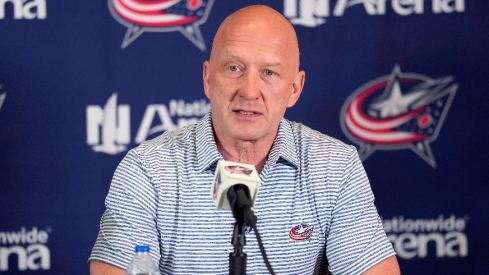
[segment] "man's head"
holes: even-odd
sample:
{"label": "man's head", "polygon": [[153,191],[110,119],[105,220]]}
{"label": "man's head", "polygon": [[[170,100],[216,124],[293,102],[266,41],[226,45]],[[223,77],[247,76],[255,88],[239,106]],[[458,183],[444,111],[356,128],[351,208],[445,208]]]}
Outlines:
{"label": "man's head", "polygon": [[259,141],[264,140],[273,141],[277,132],[279,123],[285,112],[286,108],[294,105],[298,99],[304,85],[305,73],[299,70],[299,50],[296,34],[291,24],[280,13],[266,6],[257,5],[244,8],[232,14],[223,22],[218,30],[213,43],[210,59],[204,63],[203,77],[205,94],[210,99],[213,126],[218,139],[225,139],[229,141]]}

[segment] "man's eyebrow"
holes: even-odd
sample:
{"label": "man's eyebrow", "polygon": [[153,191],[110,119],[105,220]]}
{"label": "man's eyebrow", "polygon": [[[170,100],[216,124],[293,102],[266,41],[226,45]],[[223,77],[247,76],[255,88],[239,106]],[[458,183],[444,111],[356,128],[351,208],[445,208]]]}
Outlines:
{"label": "man's eyebrow", "polygon": [[239,62],[240,62],[242,58],[238,55],[234,54],[235,53],[226,52],[224,56],[224,57],[223,61],[228,62],[231,60],[235,60]]}
{"label": "man's eyebrow", "polygon": [[270,67],[279,67],[283,66],[282,63],[278,62],[263,62],[264,65]]}

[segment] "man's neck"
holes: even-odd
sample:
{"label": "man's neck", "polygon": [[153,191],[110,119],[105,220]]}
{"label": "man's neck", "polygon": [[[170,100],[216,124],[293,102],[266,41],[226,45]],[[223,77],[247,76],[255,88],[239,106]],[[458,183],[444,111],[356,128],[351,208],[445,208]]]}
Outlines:
{"label": "man's neck", "polygon": [[224,142],[218,137],[216,137],[216,141],[218,150],[221,154],[225,160],[254,165],[259,174],[264,167],[268,157],[269,152],[273,144],[273,139],[265,141],[232,141]]}

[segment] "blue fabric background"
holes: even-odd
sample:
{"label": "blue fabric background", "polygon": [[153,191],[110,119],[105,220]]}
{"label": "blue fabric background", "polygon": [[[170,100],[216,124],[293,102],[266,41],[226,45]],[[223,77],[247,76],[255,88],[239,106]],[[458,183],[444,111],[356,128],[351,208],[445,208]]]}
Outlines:
{"label": "blue fabric background", "polygon": [[[198,106],[204,111],[207,102],[202,87],[202,67],[209,54],[213,37],[221,21],[233,11],[253,3],[267,4],[284,14],[284,4],[296,5],[297,17],[307,15],[305,6],[326,3],[330,15],[324,17],[317,5],[312,16],[326,21],[316,26],[295,25],[301,48],[301,68],[306,71],[306,84],[298,103],[286,112],[286,118],[300,122],[347,143],[356,145],[341,129],[341,108],[350,95],[361,86],[379,77],[389,76],[396,65],[405,73],[413,73],[433,79],[452,75],[458,89],[436,140],[429,143],[437,167],[431,166],[411,150],[377,150],[364,161],[382,218],[391,225],[394,220],[404,220],[404,227],[387,233],[399,241],[395,248],[406,256],[398,258],[403,274],[489,274],[488,202],[489,198],[488,136],[489,68],[489,3],[482,1],[412,0],[423,7],[422,12],[400,15],[393,6],[401,1],[350,1],[346,0],[292,1],[201,1],[208,6],[208,17],[201,20],[198,26],[207,50],[202,51],[179,31],[147,29],[125,48],[121,47],[127,28],[110,13],[110,1],[9,0],[0,2],[0,273],[20,274],[19,261],[29,262],[21,269],[38,270],[26,273],[47,274],[87,274],[87,259],[95,240],[112,174],[127,150],[138,145],[136,137],[149,106],[156,104],[160,111],[167,107],[173,125],[184,124],[202,116],[190,106]],[[107,101],[117,93],[116,106],[128,106],[130,123],[119,117],[119,123],[128,127],[130,140],[112,144],[126,146],[123,151],[113,154],[94,151],[94,144],[87,143],[89,106],[118,116]],[[434,230],[409,229],[407,220],[445,223],[445,227]],[[341,16],[335,16],[332,10],[341,3],[351,4]],[[369,14],[368,7],[379,7],[384,2],[385,13]],[[187,110],[177,115],[174,102],[187,103]],[[446,12],[434,13],[432,3],[444,3]],[[27,251],[25,256],[19,256],[10,249],[18,245]],[[152,127],[162,124],[157,112],[150,122]],[[41,8],[46,7],[46,18],[39,18]],[[459,227],[452,226],[450,218],[459,221]],[[100,123],[98,129],[109,128],[108,124]],[[408,11],[410,4],[404,0],[403,8]],[[22,18],[13,17],[23,9]],[[146,136],[150,138],[159,135],[160,131]],[[49,268],[43,268],[42,261],[49,263]],[[455,4],[462,5],[463,9],[455,10]],[[46,250],[35,247],[40,243]]]}

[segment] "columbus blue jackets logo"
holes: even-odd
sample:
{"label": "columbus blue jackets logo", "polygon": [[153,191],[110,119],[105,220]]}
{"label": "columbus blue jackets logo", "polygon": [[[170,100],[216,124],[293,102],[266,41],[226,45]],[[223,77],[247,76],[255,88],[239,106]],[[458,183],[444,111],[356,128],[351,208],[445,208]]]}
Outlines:
{"label": "columbus blue jackets logo", "polygon": [[251,174],[253,170],[250,169],[242,166],[236,165],[232,165],[228,166],[225,166],[225,169],[230,172],[233,173],[239,174],[250,175]]}
{"label": "columbus blue jackets logo", "polygon": [[289,237],[294,240],[307,240],[311,238],[312,236],[313,229],[313,225],[305,224],[299,224],[291,229],[289,233]]}
{"label": "columbus blue jackets logo", "polygon": [[108,0],[109,9],[112,15],[118,22],[127,27],[127,30],[121,47],[125,48],[144,32],[170,32],[179,31],[196,46],[204,52],[206,48],[199,26],[206,21],[214,0]]}
{"label": "columbus blue jackets logo", "polygon": [[222,182],[220,172],[219,173],[216,178],[216,181],[214,185],[213,192],[213,200],[216,200],[217,198],[218,192]]}
{"label": "columbus blue jackets logo", "polygon": [[429,144],[436,140],[440,131],[458,87],[454,80],[453,75],[434,79],[422,75],[411,73],[403,73],[397,64],[390,75],[380,77],[365,84],[353,92],[351,96],[347,99],[342,108],[340,122],[343,131],[348,138],[360,146],[358,151],[361,159],[366,160],[375,150],[391,150],[410,149],[435,169],[436,163]]}

